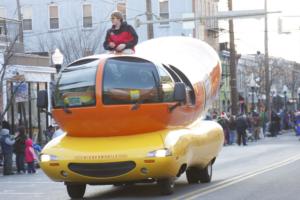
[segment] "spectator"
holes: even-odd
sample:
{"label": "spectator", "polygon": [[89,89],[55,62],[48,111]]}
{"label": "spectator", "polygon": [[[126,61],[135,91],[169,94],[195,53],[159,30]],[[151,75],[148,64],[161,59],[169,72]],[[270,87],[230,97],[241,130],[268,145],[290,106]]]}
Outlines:
{"label": "spectator", "polygon": [[300,109],[299,111],[295,113],[295,127],[294,128],[297,136],[300,136]]}
{"label": "spectator", "polygon": [[225,112],[222,112],[220,117],[219,117],[217,122],[222,126],[224,132],[224,136],[225,140],[224,141],[224,145],[230,144],[229,143],[229,133],[228,120],[227,116]]}
{"label": "spectator", "polygon": [[254,139],[256,142],[259,138],[260,139],[259,137],[260,131],[260,119],[259,114],[255,111],[253,111],[252,116],[252,123],[253,127]]}
{"label": "spectator", "polygon": [[34,165],[34,161],[37,159],[36,156],[33,146],[33,141],[29,138],[28,138],[25,143],[26,144],[25,153],[25,158],[27,165],[27,172],[30,173],[36,173],[35,167]]}
{"label": "spectator", "polygon": [[25,127],[22,126],[17,129],[15,140],[14,149],[14,151],[16,156],[16,160],[17,172],[19,173],[23,173],[27,172],[25,170],[24,162],[25,154],[25,142],[27,138],[25,134]]}
{"label": "spectator", "polygon": [[135,31],[133,27],[129,25],[124,21],[122,13],[118,11],[114,11],[111,15],[112,25],[112,27],[107,31],[104,43],[103,45],[106,50],[125,53],[130,54],[134,53],[134,48],[138,41],[138,36]]}
{"label": "spectator", "polygon": [[247,145],[246,138],[247,138],[246,131],[247,127],[248,129],[248,125],[247,120],[245,115],[241,114],[237,117],[236,123],[237,135],[238,136],[237,141],[239,146],[240,146],[242,141],[243,143],[243,145],[245,146]]}
{"label": "spectator", "polygon": [[264,136],[266,136],[266,128],[268,120],[267,112],[264,110],[260,112],[260,120],[263,133]]}
{"label": "spectator", "polygon": [[8,122],[3,122],[2,124],[2,128],[0,132],[0,140],[3,156],[3,161],[4,159],[3,166],[3,175],[10,175],[14,174],[12,171],[12,162],[13,150],[13,146],[15,142],[14,138],[10,135],[10,126]]}
{"label": "spectator", "polygon": [[51,125],[50,125],[45,132],[46,140],[46,142],[49,142],[52,138],[55,131],[55,128]]}
{"label": "spectator", "polygon": [[231,145],[235,143],[236,129],[236,120],[234,115],[231,115],[229,119],[229,126],[228,124],[229,130],[229,144]]}
{"label": "spectator", "polygon": [[278,135],[280,128],[280,124],[281,120],[279,116],[273,111],[272,110],[271,116],[271,120],[270,131],[271,135],[269,136],[273,137],[276,137]]}

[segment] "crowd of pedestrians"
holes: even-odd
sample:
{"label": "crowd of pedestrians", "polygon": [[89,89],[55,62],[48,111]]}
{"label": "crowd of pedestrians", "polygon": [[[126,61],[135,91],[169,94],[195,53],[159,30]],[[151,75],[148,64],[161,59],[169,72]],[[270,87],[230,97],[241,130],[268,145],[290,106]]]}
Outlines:
{"label": "crowd of pedestrians", "polygon": [[275,137],[279,134],[284,130],[293,129],[296,127],[296,112],[289,112],[282,110],[279,112],[272,111],[270,117],[268,117],[268,113],[264,111],[259,111],[254,110],[248,113],[241,113],[236,116],[229,113],[223,112],[219,113],[214,111],[208,115],[210,115],[209,119],[211,119],[219,123],[222,127],[224,131],[224,139],[225,137],[224,145],[231,145],[235,144],[242,145],[246,146],[248,141],[257,141],[262,138],[267,137]]}
{"label": "crowd of pedestrians", "polygon": [[[21,126],[18,127],[16,133],[14,134],[11,133],[11,129],[9,123],[3,120],[2,125],[0,132],[0,142],[1,150],[0,163],[3,167],[3,175],[11,175],[15,174],[13,167],[13,154],[15,154],[16,167],[16,171],[18,174],[27,173],[36,173],[34,165],[34,161],[38,159],[33,148],[33,144],[32,139],[27,137],[25,133],[25,127]],[[26,162],[26,167],[25,165]]]}

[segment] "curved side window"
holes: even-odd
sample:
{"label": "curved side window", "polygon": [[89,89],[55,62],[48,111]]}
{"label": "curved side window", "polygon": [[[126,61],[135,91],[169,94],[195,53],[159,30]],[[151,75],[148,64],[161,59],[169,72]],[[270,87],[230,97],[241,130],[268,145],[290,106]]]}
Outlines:
{"label": "curved side window", "polygon": [[183,82],[180,78],[176,73],[176,72],[173,71],[170,67],[163,64],[164,67],[169,73],[172,77],[175,82]]}
{"label": "curved side window", "polygon": [[194,105],[195,103],[195,93],[192,85],[188,78],[185,75],[185,74],[175,67],[171,65],[170,64],[170,68],[179,76],[183,83],[184,81],[185,85],[186,83],[187,89],[188,98],[191,104]]}
{"label": "curved side window", "polygon": [[96,73],[99,61],[98,59],[94,60],[84,61],[74,63],[63,70],[59,77],[58,82],[55,89],[54,100],[54,107],[73,107],[90,106],[95,105],[96,101],[95,93]]}
{"label": "curved side window", "polygon": [[159,83],[159,79],[156,67],[153,63],[139,58],[129,57],[120,57],[118,58],[112,58],[108,59],[104,67],[103,88],[103,96],[102,94],[103,103],[107,105],[118,104],[148,103],[152,103],[159,102],[161,98],[160,93]]}
{"label": "curved side window", "polygon": [[163,102],[173,102],[174,100],[174,85],[175,85],[171,75],[170,75],[166,69],[161,66],[158,65],[157,68],[158,68],[158,72],[160,77],[160,83],[162,99]]}

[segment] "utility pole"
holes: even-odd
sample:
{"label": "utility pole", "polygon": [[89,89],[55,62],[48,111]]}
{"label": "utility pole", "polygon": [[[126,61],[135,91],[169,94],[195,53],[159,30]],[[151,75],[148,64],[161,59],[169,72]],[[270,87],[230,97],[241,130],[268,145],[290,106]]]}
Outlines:
{"label": "utility pole", "polygon": [[23,43],[24,41],[23,36],[23,32],[22,17],[21,10],[20,1],[18,0],[16,0],[17,5],[18,19],[20,21],[19,26],[19,37],[20,43],[24,44]]}
{"label": "utility pole", "polygon": [[[236,55],[234,39],[234,30],[233,21],[231,18],[229,21],[229,27],[230,45],[230,79],[231,97],[231,114],[235,115],[238,114],[238,97],[237,92],[236,73]],[[232,11],[232,0],[228,0],[228,10],[231,11]]]}
{"label": "utility pole", "polygon": [[[268,114],[269,119],[271,115],[270,92],[270,82],[269,77],[270,79],[269,68],[269,60],[268,43],[268,22],[267,13],[265,16],[265,32],[264,36],[265,54],[265,82],[266,100],[266,106]],[[267,0],[264,1],[264,7],[266,13],[267,11]]]}
{"label": "utility pole", "polygon": [[[146,0],[146,11],[147,21],[152,21],[152,0]],[[154,38],[153,25],[153,23],[149,23],[148,25],[147,23],[147,33],[148,39],[150,39]]]}

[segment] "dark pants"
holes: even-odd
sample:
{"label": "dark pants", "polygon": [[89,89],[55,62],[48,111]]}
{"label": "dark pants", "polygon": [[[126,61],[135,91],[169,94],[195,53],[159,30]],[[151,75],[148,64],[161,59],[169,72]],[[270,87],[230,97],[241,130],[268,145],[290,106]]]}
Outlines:
{"label": "dark pants", "polygon": [[276,137],[278,135],[279,131],[279,127],[278,123],[274,122],[271,122],[270,132],[272,137]]}
{"label": "dark pants", "polygon": [[4,153],[3,154],[3,175],[9,175],[13,173],[12,170],[12,157],[13,153],[11,152],[6,152]]}
{"label": "dark pants", "polygon": [[243,145],[246,145],[246,131],[242,131],[238,130],[237,133],[237,138],[238,136],[237,141],[238,145],[241,145],[241,142],[243,142]]}
{"label": "dark pants", "polygon": [[27,165],[27,172],[30,173],[35,173],[36,171],[34,167],[34,162],[28,162]]}
{"label": "dark pants", "polygon": [[16,153],[16,160],[17,172],[20,173],[21,171],[25,173],[25,168],[24,157],[24,153]]}
{"label": "dark pants", "polygon": [[[3,155],[1,151],[0,154],[0,166],[3,166]],[[1,147],[0,146],[0,148],[1,148]]]}

